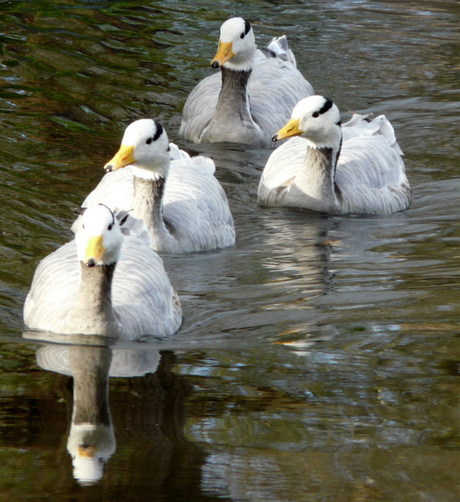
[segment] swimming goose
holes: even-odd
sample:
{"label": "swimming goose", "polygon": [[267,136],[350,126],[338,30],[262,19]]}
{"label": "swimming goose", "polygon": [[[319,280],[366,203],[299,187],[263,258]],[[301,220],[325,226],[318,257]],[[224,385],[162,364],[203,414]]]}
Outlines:
{"label": "swimming goose", "polygon": [[274,38],[263,50],[257,50],[254,34],[250,23],[242,18],[236,17],[228,20],[221,26],[219,43],[217,52],[211,63],[212,68],[221,67],[221,75],[215,74],[204,79],[193,90],[184,105],[180,130],[180,136],[194,143],[208,143],[223,142],[238,143],[264,147],[272,147],[271,138],[273,131],[279,128],[288,120],[290,111],[299,100],[314,93],[313,88],[297,69],[295,58],[288,46],[286,37]]}
{"label": "swimming goose", "polygon": [[277,148],[270,156],[262,174],[258,189],[258,204],[267,206],[299,207],[332,214],[389,214],[406,209],[410,203],[410,188],[402,158],[402,152],[397,144],[393,128],[384,114],[372,120],[360,115],[354,115],[350,121],[341,126],[339,110],[332,101],[322,96],[312,96],[300,101],[295,107],[288,123],[273,137],[273,141],[296,136]]}
{"label": "swimming goose", "polygon": [[[129,125],[125,131],[119,151],[105,167],[108,172],[83,203],[83,208],[101,202],[112,208],[123,209],[127,211],[133,209],[133,216],[143,220],[148,232],[154,251],[176,253],[211,250],[232,245],[235,241],[235,232],[232,217],[225,192],[214,175],[216,165],[210,158],[199,156],[191,158],[184,152],[169,144],[166,132],[162,126],[150,119],[141,119]],[[175,149],[174,156],[175,160],[170,161],[171,147]],[[74,231],[78,226],[77,222],[72,227]]]}
{"label": "swimming goose", "polygon": [[83,214],[80,227],[74,240],[64,245],[41,261],[36,270],[24,307],[24,321],[29,328],[64,334],[87,334],[105,335],[112,338],[134,340],[145,334],[164,336],[174,333],[181,325],[181,309],[179,299],[171,285],[160,257],[140,238],[134,235],[123,235],[117,219],[109,208],[103,205],[97,205],[88,208]]}

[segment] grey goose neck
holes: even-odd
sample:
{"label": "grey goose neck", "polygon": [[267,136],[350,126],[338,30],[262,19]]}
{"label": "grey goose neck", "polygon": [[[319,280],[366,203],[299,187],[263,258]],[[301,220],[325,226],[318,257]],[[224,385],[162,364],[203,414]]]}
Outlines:
{"label": "grey goose neck", "polygon": [[222,81],[222,85],[214,113],[207,127],[202,134],[201,141],[218,142],[252,143],[259,135],[258,128],[255,123],[251,114],[249,100],[248,85],[252,70],[244,71],[239,71],[221,67]]}
{"label": "grey goose neck", "polygon": [[112,355],[111,349],[107,347],[98,347],[79,345],[69,347],[69,360],[73,377],[73,389],[74,399],[72,423],[76,425],[83,424],[110,425],[111,422],[110,417],[108,397],[108,378]]}
{"label": "grey goose neck", "polygon": [[250,114],[247,89],[252,71],[253,70],[235,70],[221,67],[222,85],[216,109],[215,115],[219,116],[224,114],[227,115],[232,112],[237,117],[241,120],[253,120]]}
{"label": "grey goose neck", "polygon": [[304,187],[305,191],[317,200],[321,200],[323,206],[328,206],[331,210],[340,204],[341,196],[340,190],[335,181],[335,177],[340,148],[325,147],[319,148],[308,146],[303,167],[296,178],[295,182],[298,187]]}
{"label": "grey goose neck", "polygon": [[133,216],[137,218],[142,219],[152,242],[153,248],[158,250],[167,249],[175,239],[172,235],[175,229],[164,219],[163,206],[163,198],[166,180],[163,176],[156,179],[145,179],[134,175],[133,182],[134,187],[133,210]]}
{"label": "grey goose neck", "polygon": [[72,309],[69,314],[68,320],[71,325],[80,326],[82,333],[89,334],[103,334],[116,337],[119,333],[119,326],[117,318],[112,306],[112,294],[111,294],[113,275],[116,267],[116,263],[104,265],[97,265],[90,267],[80,261],[80,283],[78,293]]}

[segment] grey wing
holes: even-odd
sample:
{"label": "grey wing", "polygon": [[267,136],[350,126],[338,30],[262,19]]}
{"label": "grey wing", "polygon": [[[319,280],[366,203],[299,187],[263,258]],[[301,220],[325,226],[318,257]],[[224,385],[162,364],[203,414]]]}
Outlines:
{"label": "grey wing", "polygon": [[371,120],[368,115],[354,114],[350,120],[342,126],[343,137],[344,141],[337,168],[336,182],[340,189],[342,196],[342,212],[355,212],[381,214],[389,214],[406,209],[410,205],[411,189],[405,171],[404,163],[401,157],[403,154],[397,142],[394,130],[389,120],[383,114]]}
{"label": "grey wing", "polygon": [[220,71],[207,77],[197,84],[188,97],[184,106],[182,114],[182,120],[179,133],[180,137],[195,143],[199,142],[202,132],[209,124],[215,111],[221,87],[221,76]]}
{"label": "grey wing", "polygon": [[268,58],[255,66],[250,83],[250,101],[251,113],[254,120],[261,128],[270,137],[286,124],[290,117],[293,109],[300,100],[314,94],[313,87],[294,66],[291,62],[276,58]]}
{"label": "grey wing", "polygon": [[307,139],[296,137],[287,141],[272,152],[264,168],[258,187],[258,204],[269,206],[281,206],[285,205],[285,196],[289,194],[289,189],[303,165],[308,145]]}
{"label": "grey wing", "polygon": [[152,334],[158,336],[164,336],[172,334],[178,330],[182,321],[182,316],[180,302],[177,294],[171,284],[160,257],[140,240],[136,237],[127,236],[124,240],[119,261],[115,270],[112,293],[113,306],[123,327],[124,332],[131,338],[144,334]]}
{"label": "grey wing", "polygon": [[69,312],[77,295],[80,273],[77,256],[77,251],[75,241],[71,241],[43,259],[36,268],[32,283],[24,305],[24,322],[30,328],[59,333],[64,331],[66,319]]}
{"label": "grey wing", "polygon": [[[201,156],[172,163],[165,189],[164,202],[164,216],[174,235],[181,244],[182,251],[214,249],[228,246],[235,243],[235,233],[232,215],[228,203],[225,191],[213,174],[214,163],[210,160]],[[212,169],[202,163],[206,160],[212,165]]]}
{"label": "grey wing", "polygon": [[394,129],[392,125],[385,115],[381,115],[371,120],[370,117],[372,114],[363,115],[357,114],[353,114],[351,119],[342,125],[343,141],[360,136],[381,136],[385,138],[393,150],[400,156],[404,155],[397,141]]}
{"label": "grey wing", "polygon": [[403,161],[399,154],[389,145],[385,138],[378,136],[364,136],[352,138],[344,143],[337,167],[336,178],[336,183],[340,190],[341,198],[341,212],[346,213],[353,212],[371,214],[389,214],[406,209],[410,203],[411,190],[406,175]]}

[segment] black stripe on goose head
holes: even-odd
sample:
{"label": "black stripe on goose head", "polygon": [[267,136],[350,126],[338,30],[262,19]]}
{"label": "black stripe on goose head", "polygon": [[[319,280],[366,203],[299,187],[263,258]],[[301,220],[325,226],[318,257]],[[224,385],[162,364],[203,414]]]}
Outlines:
{"label": "black stripe on goose head", "polygon": [[240,37],[242,40],[249,31],[250,31],[251,27],[250,23],[246,20],[244,20],[245,26],[245,31],[240,36]]}
{"label": "black stripe on goose head", "polygon": [[[115,223],[115,216],[113,211],[106,205],[102,203],[99,203],[99,205],[106,207],[108,209],[112,216],[112,224],[110,225],[114,225]],[[111,229],[110,227],[109,230]]]}
{"label": "black stripe on goose head", "polygon": [[322,107],[319,111],[319,114],[323,114],[327,112],[333,105],[333,101],[328,98],[325,98],[325,102]]}
{"label": "black stripe on goose head", "polygon": [[160,137],[163,132],[163,127],[159,122],[155,122],[156,126],[156,131],[153,137],[153,142],[154,142]]}

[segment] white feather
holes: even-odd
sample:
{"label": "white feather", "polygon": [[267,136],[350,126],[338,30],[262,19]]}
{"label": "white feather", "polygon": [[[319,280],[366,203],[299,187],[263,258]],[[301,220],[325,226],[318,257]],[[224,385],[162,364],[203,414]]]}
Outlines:
{"label": "white feather", "polygon": [[[235,241],[235,232],[232,217],[225,192],[215,176],[215,164],[211,159],[203,156],[191,157],[176,146],[168,143],[166,133],[164,132],[159,138],[149,145],[149,151],[142,154],[142,168],[134,164],[106,174],[98,185],[88,196],[81,206],[85,207],[98,203],[103,203],[109,207],[129,211],[134,209],[134,176],[142,172],[144,178],[155,178],[157,172],[166,177],[164,195],[162,203],[164,220],[168,223],[169,228],[174,228],[173,234],[165,228],[162,234],[149,231],[153,249],[163,252],[177,253],[212,250],[233,245]],[[149,119],[148,123],[139,123],[138,137],[131,141],[134,145],[136,158],[136,150],[139,144],[146,150],[145,137],[149,137],[149,130],[154,122]],[[155,172],[148,166],[150,157],[156,161]],[[78,230],[79,220],[71,227],[74,232]],[[170,151],[176,160],[170,160],[169,155]],[[167,151],[170,147],[167,156],[160,154]],[[158,159],[162,159],[162,164],[158,165]],[[144,200],[145,204],[152,202]]]}
{"label": "white feather", "polygon": [[[296,67],[294,55],[288,47],[286,37],[274,38],[264,50],[257,50],[252,29],[242,38],[245,28],[245,21],[241,18],[231,18],[222,25],[220,42],[232,42],[233,57],[222,66],[227,69],[232,70],[236,77],[243,71],[252,70],[247,89],[233,95],[225,93],[220,96],[222,85],[221,73],[217,73],[202,80],[191,92],[184,106],[180,134],[184,138],[195,143],[214,142],[227,142],[247,144],[257,146],[272,147],[271,136],[289,117],[290,111],[299,100],[314,93],[313,88]],[[242,102],[245,95],[248,100],[248,106]],[[221,106],[218,110],[218,100]]]}
{"label": "white feather", "polygon": [[[172,334],[181,326],[181,311],[179,299],[170,282],[160,257],[146,244],[145,239],[130,235],[123,235],[120,244],[119,257],[113,278],[112,289],[112,305],[119,324],[119,332],[116,337],[131,340],[146,334],[164,336]],[[42,260],[37,267],[24,307],[24,321],[28,328],[65,334],[106,334],[84,330],[91,330],[91,320],[83,318],[75,320],[70,314],[77,307],[76,300],[80,285],[81,278],[78,246],[84,241],[84,230],[82,225],[74,240],[62,246]],[[91,217],[92,207],[86,210],[86,216]]]}
{"label": "white feather", "polygon": [[[270,206],[299,207],[334,214],[389,214],[406,209],[410,203],[410,187],[406,176],[401,149],[397,143],[392,124],[382,115],[370,121],[364,116],[354,115],[351,120],[341,127],[336,125],[340,117],[337,107],[333,105],[326,113],[318,114],[326,100],[321,96],[312,96],[300,102],[292,111],[292,118],[298,121],[300,129],[304,131],[301,136],[290,139],[272,153],[264,169],[258,188],[258,204]],[[331,149],[333,158],[340,152],[334,177],[334,167],[331,168],[332,180],[320,165],[311,161],[313,150],[320,152],[322,149]],[[340,140],[343,134],[343,143],[340,151]]]}

